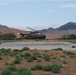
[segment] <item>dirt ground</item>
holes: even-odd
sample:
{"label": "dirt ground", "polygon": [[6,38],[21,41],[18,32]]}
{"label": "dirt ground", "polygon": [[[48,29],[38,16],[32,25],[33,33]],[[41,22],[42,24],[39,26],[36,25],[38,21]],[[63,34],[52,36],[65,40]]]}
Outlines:
{"label": "dirt ground", "polygon": [[[76,75],[76,51],[71,51],[57,50],[44,50],[46,51],[42,50],[27,50],[29,51],[17,52],[17,54],[12,56],[13,55],[6,54],[8,55],[4,54],[6,55],[0,55],[2,59],[0,61],[0,70],[2,70],[7,67],[11,65],[15,65],[17,68],[22,67],[28,68],[29,69],[36,64],[41,64],[43,66],[50,65],[55,63],[60,64],[64,67],[62,68],[61,69],[60,73],[55,73],[39,70],[34,70],[36,71],[31,70],[32,74],[33,75]],[[35,60],[34,60],[31,62],[29,62],[25,59],[22,58],[24,57],[20,57],[24,60],[22,60],[21,61],[19,64],[13,64],[13,63],[16,58],[17,57],[25,53],[35,54],[39,54],[39,57],[37,57],[37,60]],[[43,54],[44,56],[45,54],[50,56],[50,60],[49,61],[45,61],[43,58]],[[11,50],[10,53],[13,53],[15,51]],[[38,60],[42,60],[39,62],[38,62],[36,61]]]}

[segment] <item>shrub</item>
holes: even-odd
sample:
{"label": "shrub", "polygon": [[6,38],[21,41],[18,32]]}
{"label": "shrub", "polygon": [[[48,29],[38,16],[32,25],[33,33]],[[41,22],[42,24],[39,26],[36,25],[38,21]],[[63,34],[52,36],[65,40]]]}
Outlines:
{"label": "shrub", "polygon": [[20,57],[23,57],[26,56],[22,53],[20,53]]}
{"label": "shrub", "polygon": [[19,50],[17,49],[15,49],[12,51],[19,52]]}
{"label": "shrub", "polygon": [[11,55],[16,57],[16,55],[17,57],[19,53],[17,52],[12,52]]}
{"label": "shrub", "polygon": [[9,48],[5,50],[7,51],[5,52],[10,52],[11,49]]}
{"label": "shrub", "polygon": [[65,64],[67,64],[67,62],[65,61],[62,62]]}
{"label": "shrub", "polygon": [[18,54],[17,52],[10,52],[9,54],[10,56],[14,56]]}
{"label": "shrub", "polygon": [[33,61],[32,57],[28,57],[30,58],[27,58],[27,62],[32,62]]}
{"label": "shrub", "polygon": [[30,68],[32,69],[30,70],[36,70],[36,67],[34,66]]}
{"label": "shrub", "polygon": [[46,65],[48,66],[44,66],[43,69],[45,71],[51,71],[52,70],[52,66],[50,65]]}
{"label": "shrub", "polygon": [[39,64],[37,64],[30,69],[32,70],[42,70],[43,68],[44,67]]}
{"label": "shrub", "polygon": [[18,60],[22,60],[23,59],[19,56],[16,56],[14,57]]}
{"label": "shrub", "polygon": [[1,75],[11,75],[13,73],[8,69],[4,69],[1,73]]}
{"label": "shrub", "polygon": [[27,52],[24,54],[25,58],[26,59],[31,56],[31,54]]}
{"label": "shrub", "polygon": [[37,60],[37,57],[35,55],[31,55],[27,60],[28,62],[32,62],[33,60]]}
{"label": "shrub", "polygon": [[37,70],[42,70],[44,68],[40,65],[38,64],[36,65],[35,66]]}
{"label": "shrub", "polygon": [[58,59],[56,57],[52,57],[52,59]]}
{"label": "shrub", "polygon": [[45,52],[48,52],[48,50],[45,50]]}
{"label": "shrub", "polygon": [[75,53],[71,52],[67,52],[68,55],[75,55]]}
{"label": "shrub", "polygon": [[61,65],[57,64],[51,64],[53,65],[48,65],[43,67],[43,70],[46,71],[50,71],[54,73],[59,73],[62,67]]}
{"label": "shrub", "polygon": [[72,58],[76,58],[76,55],[71,55],[68,57]]}
{"label": "shrub", "polygon": [[22,48],[22,50],[26,51],[27,50],[31,50],[27,47],[23,47],[25,48]]}
{"label": "shrub", "polygon": [[55,73],[59,73],[62,67],[62,66],[58,64],[54,64],[50,66],[52,67],[51,72]]}
{"label": "shrub", "polygon": [[75,48],[76,46],[72,46],[72,48]]}
{"label": "shrub", "polygon": [[12,48],[8,48],[6,49],[10,51],[11,49]]}
{"label": "shrub", "polygon": [[62,39],[76,39],[76,35],[74,34],[69,34],[71,35],[66,35],[62,36]]}
{"label": "shrub", "polygon": [[17,71],[17,68],[15,66],[11,66],[7,68],[11,71]]}
{"label": "shrub", "polygon": [[33,55],[30,57],[34,60],[37,60],[37,56]]}
{"label": "shrub", "polygon": [[46,66],[42,66],[38,64],[34,65],[36,66],[31,67],[31,70],[40,70],[49,71],[55,73],[59,73],[61,71],[62,65],[56,64],[48,65]]}
{"label": "shrub", "polygon": [[19,49],[19,52],[23,52],[22,48],[20,51]]}
{"label": "shrub", "polygon": [[32,54],[38,57],[42,57],[39,53],[35,52],[37,53],[34,53]]}
{"label": "shrub", "polygon": [[63,52],[64,53],[70,57],[71,58],[76,58],[76,54],[72,52],[65,52],[67,51]]}
{"label": "shrub", "polygon": [[4,48],[2,48],[0,49],[1,53],[3,53],[7,50]]}
{"label": "shrub", "polygon": [[38,59],[37,62],[41,62],[41,59]]}
{"label": "shrub", "polygon": [[48,55],[44,55],[43,58],[45,61],[50,61],[50,56]]}
{"label": "shrub", "polygon": [[13,33],[6,33],[8,34],[4,34],[0,35],[0,39],[5,40],[15,40],[16,39],[16,35]]}
{"label": "shrub", "polygon": [[8,62],[4,62],[5,65],[9,65],[9,63]]}
{"label": "shrub", "polygon": [[2,60],[2,57],[0,55],[0,60]]}
{"label": "shrub", "polygon": [[19,68],[18,70],[14,67],[9,67],[5,69],[1,72],[1,75],[32,75],[31,71],[27,69],[23,68]]}
{"label": "shrub", "polygon": [[58,51],[56,50],[61,51],[64,49],[60,48],[55,48],[57,49],[53,49],[51,50],[55,50]]}
{"label": "shrub", "polygon": [[64,55],[62,55],[59,57],[66,58],[66,56]]}
{"label": "shrub", "polygon": [[0,51],[0,56],[2,56],[2,53]]}
{"label": "shrub", "polygon": [[23,68],[19,68],[17,72],[17,75],[32,75],[31,71],[27,69]]}
{"label": "shrub", "polygon": [[14,60],[14,64],[19,64],[21,60],[17,58],[17,59]]}
{"label": "shrub", "polygon": [[63,51],[64,54],[71,55],[75,55],[75,53],[71,52]]}
{"label": "shrub", "polygon": [[5,48],[2,48],[0,49],[1,51],[6,50]]}

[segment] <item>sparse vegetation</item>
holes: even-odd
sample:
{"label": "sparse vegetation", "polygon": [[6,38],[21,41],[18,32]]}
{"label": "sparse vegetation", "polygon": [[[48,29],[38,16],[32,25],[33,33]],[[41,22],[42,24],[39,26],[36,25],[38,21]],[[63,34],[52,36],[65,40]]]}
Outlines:
{"label": "sparse vegetation", "polygon": [[64,49],[60,48],[56,48],[51,50],[55,50],[58,51],[56,50],[61,51]]}
{"label": "sparse vegetation", "polygon": [[17,71],[17,68],[14,66],[9,66],[7,69],[11,71],[15,71],[13,72]]}
{"label": "sparse vegetation", "polygon": [[50,56],[45,54],[43,57],[44,60],[46,61],[50,61]]}
{"label": "sparse vegetation", "polygon": [[39,64],[34,65],[31,69],[32,70],[42,70],[43,68],[43,66]]}
{"label": "sparse vegetation", "polygon": [[[62,50],[60,51],[56,50],[58,51],[54,50],[48,50],[47,52],[40,50],[42,51],[36,50],[24,50],[20,49],[23,51],[21,51],[17,49],[14,50],[2,48],[1,50],[0,48],[0,63],[1,61],[0,66],[0,73],[1,73],[0,75],[48,75],[44,73],[49,73],[49,75],[52,73],[54,74],[52,75],[55,75],[55,73],[58,73],[58,75],[62,75],[62,73],[65,75],[67,73],[63,73],[63,72],[67,72],[65,70],[67,69],[66,66],[70,66],[68,67],[71,68],[73,71],[73,68],[71,64],[73,64],[73,66],[76,66],[76,58],[75,60],[76,56],[76,51],[62,51]],[[21,73],[18,71],[24,70],[25,70],[25,69],[29,71],[27,72],[22,71]],[[72,72],[69,68],[68,70],[70,74]],[[69,64],[71,65],[68,65]]]}
{"label": "sparse vegetation", "polygon": [[32,57],[28,57],[30,58],[27,58],[27,62],[33,62],[33,61]]}
{"label": "sparse vegetation", "polygon": [[21,49],[25,51],[30,50],[28,47],[25,47]]}
{"label": "sparse vegetation", "polygon": [[72,46],[72,48],[75,48],[76,46]]}
{"label": "sparse vegetation", "polygon": [[32,55],[28,58],[27,59],[28,62],[32,62],[33,60],[37,60],[37,57],[34,55]]}
{"label": "sparse vegetation", "polygon": [[63,66],[58,64],[54,64],[50,66],[52,67],[51,72],[55,73],[59,73],[62,67]]}
{"label": "sparse vegetation", "polygon": [[8,69],[4,69],[1,73],[1,75],[12,75],[12,72]]}
{"label": "sparse vegetation", "polygon": [[25,59],[29,58],[31,55],[31,54],[27,52],[25,53],[24,54]]}
{"label": "sparse vegetation", "polygon": [[10,33],[6,34],[1,34],[0,37],[1,40],[15,40],[16,39],[16,35],[13,33]]}
{"label": "sparse vegetation", "polygon": [[[11,68],[9,69],[9,68],[7,68],[5,69],[1,72],[1,75],[32,75],[31,71],[27,69],[24,68],[19,68],[19,69],[15,70],[15,68]],[[15,70],[15,71],[14,71]]]}
{"label": "sparse vegetation", "polygon": [[31,71],[25,68],[19,68],[16,74],[19,75],[32,75]]}
{"label": "sparse vegetation", "polygon": [[71,34],[69,35],[64,35],[63,34],[62,39],[76,39],[76,35],[75,34]]}
{"label": "sparse vegetation", "polygon": [[38,70],[49,71],[55,73],[59,73],[62,67],[62,65],[56,64],[49,65],[45,66],[42,66],[38,64],[37,64],[30,69],[32,70]]}
{"label": "sparse vegetation", "polygon": [[21,60],[17,58],[17,59],[14,60],[14,64],[20,64]]}
{"label": "sparse vegetation", "polygon": [[76,58],[76,54],[74,52],[70,52],[64,51],[62,52],[67,55],[71,58]]}
{"label": "sparse vegetation", "polygon": [[2,57],[0,57],[0,60],[2,60]]}
{"label": "sparse vegetation", "polygon": [[63,61],[63,64],[67,64],[67,62],[65,61]]}
{"label": "sparse vegetation", "polygon": [[38,59],[37,62],[41,62],[41,59]]}

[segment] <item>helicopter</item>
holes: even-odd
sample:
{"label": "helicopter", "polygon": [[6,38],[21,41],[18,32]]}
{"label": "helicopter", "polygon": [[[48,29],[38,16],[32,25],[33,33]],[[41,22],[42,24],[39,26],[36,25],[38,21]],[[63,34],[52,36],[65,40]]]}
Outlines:
{"label": "helicopter", "polygon": [[25,37],[25,36],[30,38],[33,39],[45,39],[46,37],[47,36],[41,33],[41,32],[36,30],[29,27],[26,28],[28,28],[32,30],[34,30],[28,34],[21,33],[22,32],[18,31],[19,33],[17,33],[23,37]]}

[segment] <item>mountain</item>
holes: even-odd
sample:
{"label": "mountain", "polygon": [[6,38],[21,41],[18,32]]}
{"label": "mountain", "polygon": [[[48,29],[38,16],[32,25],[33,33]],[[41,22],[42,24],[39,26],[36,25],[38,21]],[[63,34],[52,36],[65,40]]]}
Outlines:
{"label": "mountain", "polygon": [[[65,24],[60,26],[61,27],[55,28],[55,29],[51,27],[47,29],[40,30],[40,32],[41,32],[47,36],[48,37],[59,37],[63,35],[70,34],[76,34],[76,23],[74,22],[69,22]],[[18,37],[18,31],[20,30],[21,32],[25,34],[29,34],[29,32],[27,31],[22,30],[18,29],[14,28],[11,28],[5,25],[1,25],[0,23],[0,34],[13,33],[15,33]]]}
{"label": "mountain", "polygon": [[55,35],[56,36],[60,36],[68,34],[76,34],[76,23],[74,22],[69,22],[65,24],[60,26],[61,27],[55,28],[55,29],[50,27],[50,28],[46,29],[45,28],[43,32],[43,29],[41,32],[45,34],[50,36],[51,34],[51,36]]}
{"label": "mountain", "polygon": [[72,29],[76,29],[76,23],[74,22],[69,22],[63,25],[58,28],[55,29],[59,30],[67,30]]}
{"label": "mountain", "polygon": [[53,28],[51,27],[47,29],[42,29],[41,32],[46,32],[50,30],[53,30]]}
{"label": "mountain", "polygon": [[2,34],[13,33],[18,37],[19,37],[18,32],[19,31],[25,34],[28,34],[30,32],[19,29],[9,27],[5,25],[1,25],[0,23],[0,34]]}
{"label": "mountain", "polygon": [[3,27],[9,28],[5,25],[1,25],[0,23],[0,28],[2,27],[5,28]]}
{"label": "mountain", "polygon": [[46,30],[51,30],[55,29],[51,27]]}

